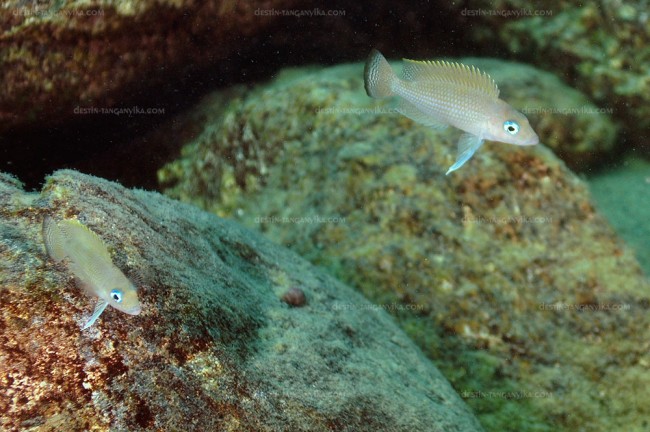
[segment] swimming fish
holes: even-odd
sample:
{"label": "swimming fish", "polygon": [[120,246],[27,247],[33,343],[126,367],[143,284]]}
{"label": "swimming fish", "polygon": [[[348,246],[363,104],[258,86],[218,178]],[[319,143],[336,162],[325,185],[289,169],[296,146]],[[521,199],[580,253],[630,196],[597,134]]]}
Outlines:
{"label": "swimming fish", "polygon": [[499,89],[490,76],[474,67],[443,61],[417,61],[404,59],[403,79],[399,78],[379,51],[372,50],[365,65],[364,76],[365,90],[370,97],[381,98],[392,96],[399,96],[399,105],[397,109],[401,114],[427,126],[443,129],[450,125],[465,132],[458,141],[457,158],[446,174],[458,169],[474,155],[485,139],[523,146],[538,144],[539,139],[524,115],[499,98]]}
{"label": "swimming fish", "polygon": [[63,220],[56,222],[49,216],[45,216],[42,227],[42,233],[46,249],[50,257],[57,262],[64,261],[80,286],[91,296],[97,296],[98,300],[92,315],[83,327],[85,329],[91,326],[97,319],[108,305],[130,315],[137,315],[141,312],[141,308],[135,287],[132,283],[113,263],[106,247],[102,240],[92,231],[80,222],[76,220]]}

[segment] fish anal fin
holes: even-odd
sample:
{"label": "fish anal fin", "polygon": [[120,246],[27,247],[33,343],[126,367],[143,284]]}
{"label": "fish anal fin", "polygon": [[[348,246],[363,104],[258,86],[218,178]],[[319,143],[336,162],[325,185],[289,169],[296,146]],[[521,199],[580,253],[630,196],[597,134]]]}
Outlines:
{"label": "fish anal fin", "polygon": [[416,122],[432,128],[442,130],[449,126],[438,121],[431,116],[428,115],[419,110],[416,106],[404,99],[401,99],[397,108],[398,112]]}
{"label": "fish anal fin", "polygon": [[82,289],[83,293],[87,295],[87,296],[96,297],[97,295],[95,288],[90,284],[88,282],[77,276],[74,276],[74,281],[76,286]]}
{"label": "fish anal fin", "polygon": [[454,164],[450,167],[446,173],[446,175],[458,169],[459,168],[472,157],[475,152],[479,149],[483,142],[483,139],[473,134],[466,133],[461,136],[458,142],[457,149],[457,158]]}

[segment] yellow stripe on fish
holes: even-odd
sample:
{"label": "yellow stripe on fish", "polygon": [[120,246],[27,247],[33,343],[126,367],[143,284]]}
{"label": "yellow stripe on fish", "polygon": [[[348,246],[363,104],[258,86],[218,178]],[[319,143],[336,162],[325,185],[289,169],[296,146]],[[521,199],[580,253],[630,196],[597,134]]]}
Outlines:
{"label": "yellow stripe on fish", "polygon": [[466,132],[459,138],[457,160],[448,170],[447,174],[461,167],[478,149],[485,139],[523,146],[539,144],[539,139],[525,116],[499,98],[499,88],[489,75],[472,66],[442,61],[424,61],[404,60],[403,75],[402,80],[396,75],[389,64],[379,51],[373,50],[370,54],[366,63],[364,73],[364,83],[367,94],[374,98],[397,96],[399,100],[398,111],[416,122],[435,128],[445,128],[450,125]]}
{"label": "yellow stripe on fish", "polygon": [[50,257],[57,262],[64,262],[79,284],[89,295],[99,297],[94,312],[83,327],[85,329],[91,326],[108,305],[128,314],[136,315],[142,312],[135,287],[123,273],[113,263],[107,248],[101,239],[91,230],[76,220],[62,220],[57,222],[49,216],[44,217],[42,229],[42,233],[46,249]]}

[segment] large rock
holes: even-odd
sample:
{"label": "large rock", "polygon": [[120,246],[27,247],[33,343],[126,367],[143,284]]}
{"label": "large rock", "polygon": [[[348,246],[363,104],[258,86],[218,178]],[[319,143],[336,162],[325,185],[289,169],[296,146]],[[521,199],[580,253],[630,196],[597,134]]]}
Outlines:
{"label": "large rock", "polygon": [[[4,431],[160,430],[243,431],[481,431],[481,427],[447,382],[382,309],[375,308],[355,292],[292,253],[235,224],[153,193],[126,189],[114,183],[70,171],[60,171],[49,177],[41,193],[25,193],[18,181],[4,174],[0,176],[0,233],[0,428]],[[105,240],[116,264],[143,281],[139,294],[144,312],[134,317],[109,308],[89,330],[80,329],[94,302],[81,294],[67,271],[47,258],[41,235],[41,220],[48,214],[56,218],[78,218]],[[290,287],[304,292],[308,303],[291,308],[280,299]]]}
{"label": "large rock", "polygon": [[[0,94],[0,134],[18,129],[29,129],[66,124],[79,129],[78,119],[123,117],[138,118],[167,114],[211,85],[252,80],[271,75],[280,64],[358,58],[388,29],[385,25],[380,29],[371,23],[392,22],[392,34],[405,41],[412,36],[412,30],[387,19],[398,13],[408,22],[421,25],[436,20],[435,16],[414,16],[409,5],[397,5],[392,2],[318,5],[302,0],[138,0],[72,0],[40,1],[8,0],[0,8],[0,59],[2,67]],[[333,44],[331,34],[341,35],[341,40]],[[136,104],[141,112],[126,114]]]}
{"label": "large rock", "polygon": [[[465,166],[448,176],[443,175],[455,158],[458,130],[435,131],[414,123],[364,95],[361,64],[321,70],[293,70],[235,100],[221,117],[207,126],[202,136],[184,148],[182,157],[159,172],[167,193],[254,227],[324,267],[394,313],[405,330],[436,363],[476,411],[485,427],[492,431],[579,431],[645,430],[650,413],[650,379],[647,356],[650,327],[648,283],[632,253],[594,209],[585,184],[543,145],[525,148],[488,142]],[[542,96],[534,89],[538,79],[529,73],[530,86],[510,85],[506,99],[526,104]],[[548,123],[563,121],[562,113],[547,113],[558,116]],[[545,98],[563,92],[560,86]]]}
{"label": "large rock", "polygon": [[[260,2],[170,0],[120,1],[109,0],[38,2],[13,1],[5,2],[0,10],[2,75],[3,86],[0,91],[0,133],[17,128],[53,125],[87,114],[102,115],[108,118],[118,115],[127,116],[126,110],[138,102],[142,111],[157,110],[146,114],[163,114],[165,109],[156,103],[144,105],[142,96],[153,93],[157,89],[170,87],[169,82],[178,82],[183,73],[195,72],[226,58],[242,47],[236,41],[265,34],[276,19],[260,19],[254,11],[264,4]],[[291,8],[299,4],[298,0],[279,0],[264,3],[266,8]]]}

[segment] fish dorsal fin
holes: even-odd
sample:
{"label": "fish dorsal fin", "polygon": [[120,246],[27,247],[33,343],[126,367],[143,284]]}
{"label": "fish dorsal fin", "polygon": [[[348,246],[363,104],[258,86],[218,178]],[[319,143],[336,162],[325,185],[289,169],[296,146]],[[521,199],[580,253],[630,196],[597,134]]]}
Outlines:
{"label": "fish dorsal fin", "polygon": [[455,84],[474,89],[481,92],[490,97],[498,98],[499,94],[499,90],[493,79],[486,73],[481,71],[475,67],[453,62],[441,61],[420,61],[404,59],[403,72],[404,79],[408,81],[429,81]]}
{"label": "fish dorsal fin", "polygon": [[61,221],[57,224],[63,234],[63,238],[68,242],[70,248],[74,248],[78,245],[83,245],[84,250],[88,251],[92,251],[96,258],[100,257],[112,263],[110,255],[106,246],[100,237],[76,219],[67,219]]}

